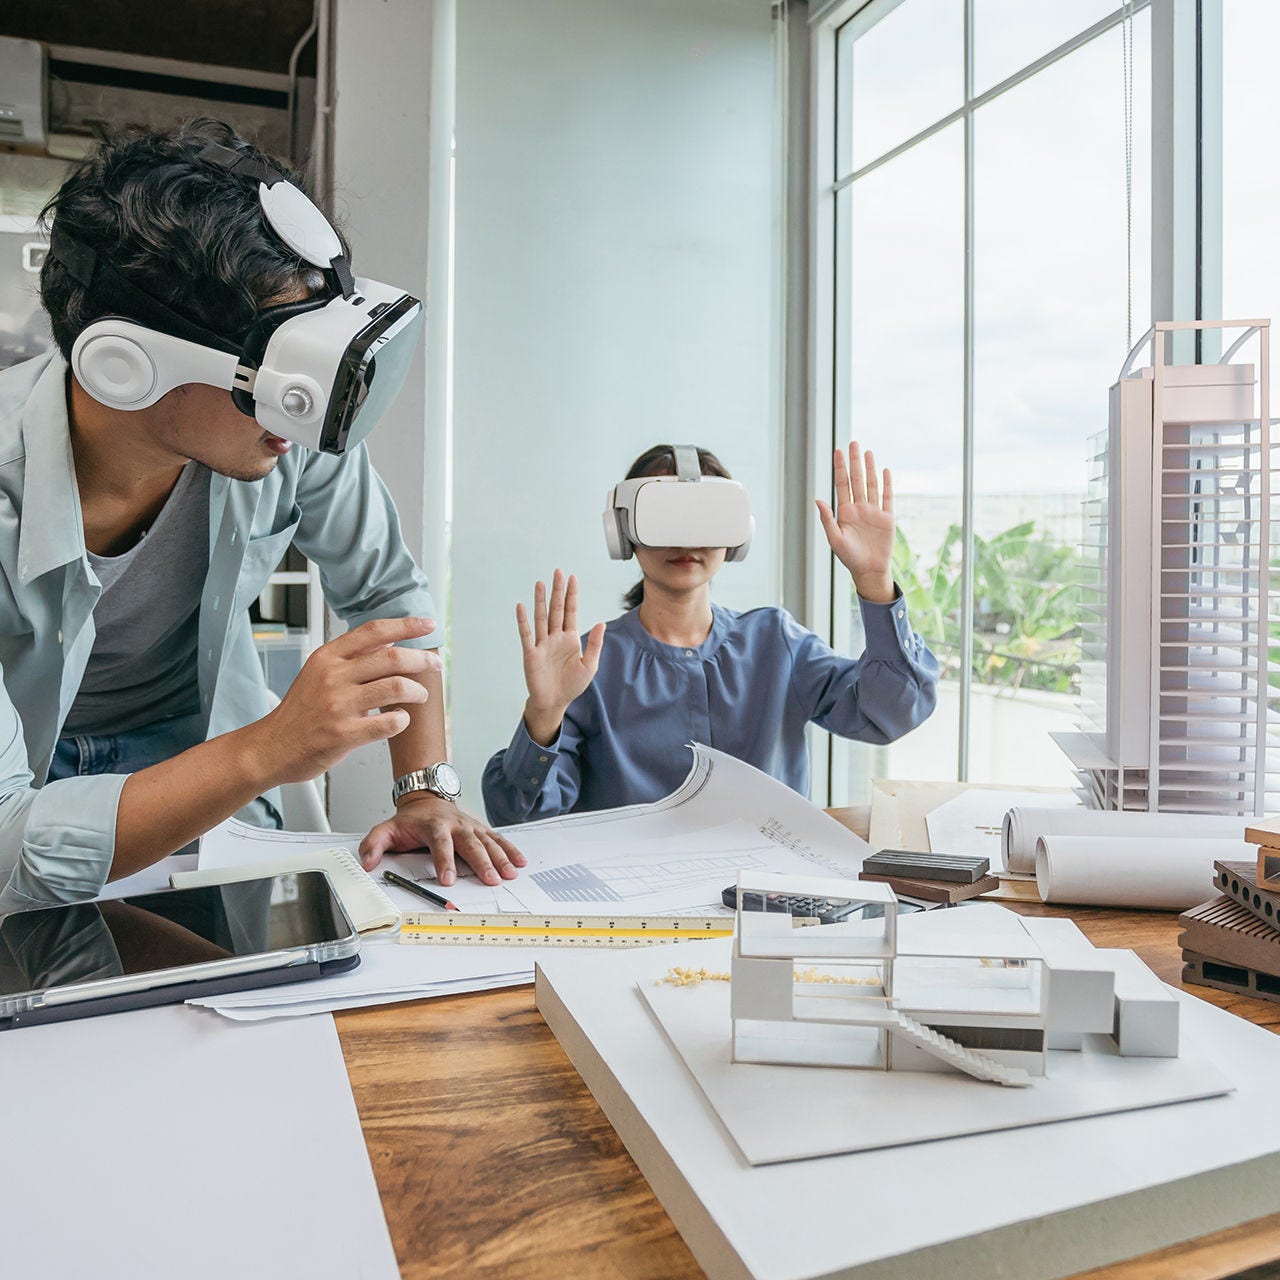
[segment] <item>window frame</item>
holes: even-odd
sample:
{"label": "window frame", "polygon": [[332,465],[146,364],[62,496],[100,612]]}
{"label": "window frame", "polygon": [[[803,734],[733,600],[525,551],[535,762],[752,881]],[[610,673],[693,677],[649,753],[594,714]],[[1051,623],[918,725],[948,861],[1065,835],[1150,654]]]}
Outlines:
{"label": "window frame", "polygon": [[[841,173],[842,128],[849,115],[851,87],[839,77],[840,41],[860,35],[907,0],[830,0],[811,7],[810,235],[808,403],[809,476],[816,493],[830,492],[830,453],[842,444],[840,424],[850,421],[850,370],[838,356],[850,324],[850,286],[841,265],[849,260],[851,225],[840,226],[837,192],[957,121],[963,121],[965,164],[964,184],[963,417],[961,505],[963,526],[962,635],[957,781],[968,780],[972,683],[974,580],[974,112],[1128,19],[1150,9],[1152,26],[1151,315],[1158,319],[1188,320],[1217,315],[1221,293],[1221,0],[1119,0],[1111,13],[980,94],[974,94],[973,36],[975,0],[964,0],[964,92],[962,105],[861,167]],[[819,528],[806,539],[807,622],[839,651],[851,651],[852,612],[840,602],[845,584],[832,573],[832,557]],[[819,734],[814,739],[814,799],[831,805],[850,802],[850,744]]]}

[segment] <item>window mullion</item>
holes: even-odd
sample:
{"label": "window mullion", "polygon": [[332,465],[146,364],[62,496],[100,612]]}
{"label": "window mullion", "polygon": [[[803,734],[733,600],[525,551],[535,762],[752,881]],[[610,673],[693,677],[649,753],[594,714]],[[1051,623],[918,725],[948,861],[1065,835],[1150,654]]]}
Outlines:
{"label": "window mullion", "polygon": [[964,177],[963,419],[962,428],[962,542],[961,627],[957,769],[960,782],[968,780],[973,648],[974,580],[974,301],[975,290],[974,269],[974,94],[974,0],[965,0],[964,32]]}
{"label": "window mullion", "polygon": [[[1198,77],[1199,91],[1198,292],[1200,319],[1227,319],[1222,314],[1223,274],[1223,25],[1222,0],[1200,0]],[[1216,359],[1220,355],[1221,333],[1210,329],[1203,337],[1205,359]]]}
{"label": "window mullion", "polygon": [[[1152,0],[1152,213],[1151,314],[1153,320],[1195,320],[1198,264],[1197,207],[1196,0]],[[1194,335],[1188,330],[1173,335],[1172,359],[1182,364],[1194,360]]]}

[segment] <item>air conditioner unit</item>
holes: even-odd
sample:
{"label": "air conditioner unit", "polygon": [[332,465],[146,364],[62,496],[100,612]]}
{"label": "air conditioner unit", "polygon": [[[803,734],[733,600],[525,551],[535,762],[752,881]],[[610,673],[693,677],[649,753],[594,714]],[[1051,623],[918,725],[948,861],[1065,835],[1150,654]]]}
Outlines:
{"label": "air conditioner unit", "polygon": [[[1093,441],[1083,561],[1082,620],[1082,697],[1080,733],[1053,735],[1075,765],[1085,803],[1097,808],[1252,815],[1280,809],[1280,665],[1280,593],[1270,591],[1271,564],[1280,550],[1280,522],[1272,523],[1280,440],[1269,407],[1269,321],[1159,323],[1135,346],[1110,393],[1109,427]],[[1218,363],[1168,364],[1168,341],[1175,331],[1244,328],[1244,332]],[[1255,337],[1258,366],[1232,360]],[[1149,341],[1151,366],[1133,368]]]}
{"label": "air conditioner unit", "polygon": [[47,114],[46,67],[44,47],[39,42],[0,36],[0,144],[44,151],[47,145]]}
{"label": "air conditioner unit", "polygon": [[47,236],[28,218],[0,215],[0,369],[38,355],[53,345],[47,316],[41,305],[39,291],[39,272],[48,249]]}

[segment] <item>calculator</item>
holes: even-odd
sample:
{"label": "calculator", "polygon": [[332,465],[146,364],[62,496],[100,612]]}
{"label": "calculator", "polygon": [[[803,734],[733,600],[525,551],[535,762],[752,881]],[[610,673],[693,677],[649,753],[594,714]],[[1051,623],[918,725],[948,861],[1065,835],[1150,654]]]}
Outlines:
{"label": "calculator", "polygon": [[[817,919],[820,924],[832,924],[848,920],[883,918],[885,903],[861,899],[778,893],[762,893],[748,891],[743,894],[743,910],[785,913],[793,916]],[[731,884],[722,891],[722,901],[726,906],[736,909],[738,904],[738,887]],[[917,904],[900,902],[898,908],[900,914],[920,909]]]}

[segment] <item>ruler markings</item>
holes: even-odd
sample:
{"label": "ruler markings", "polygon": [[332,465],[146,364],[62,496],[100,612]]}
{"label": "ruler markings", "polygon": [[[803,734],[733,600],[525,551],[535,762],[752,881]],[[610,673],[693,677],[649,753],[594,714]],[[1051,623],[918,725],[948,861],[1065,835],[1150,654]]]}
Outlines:
{"label": "ruler markings", "polygon": [[463,913],[436,914],[405,913],[399,940],[408,943],[453,943],[457,944],[619,946],[652,945],[685,939],[732,936],[733,917],[556,916],[509,913],[474,915]]}

